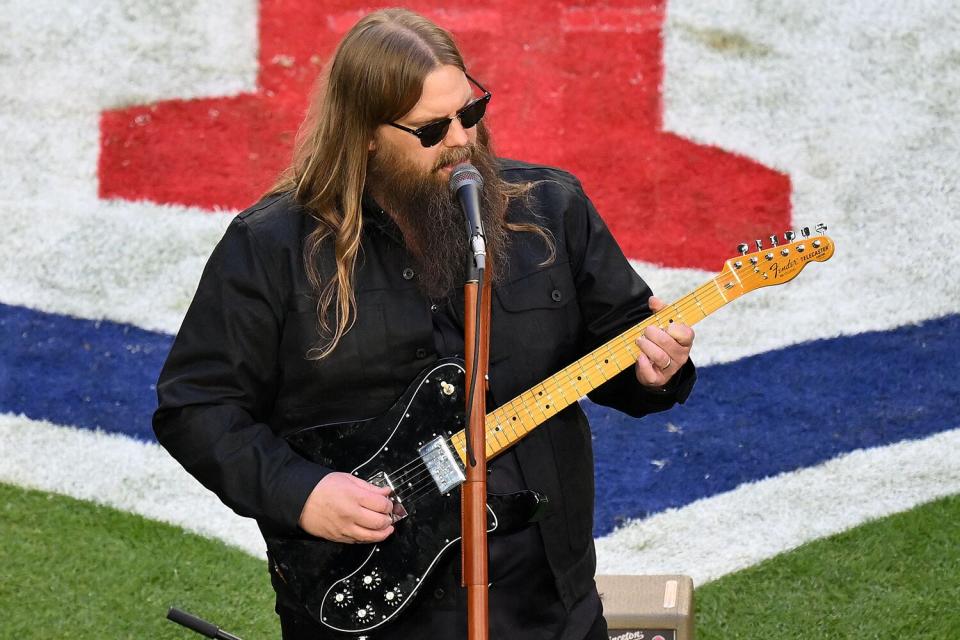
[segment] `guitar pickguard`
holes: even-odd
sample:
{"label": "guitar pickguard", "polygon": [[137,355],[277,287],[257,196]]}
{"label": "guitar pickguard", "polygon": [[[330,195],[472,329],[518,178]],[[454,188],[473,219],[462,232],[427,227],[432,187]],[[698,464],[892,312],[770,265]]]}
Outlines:
{"label": "guitar pickguard", "polygon": [[[282,579],[312,617],[331,630],[352,635],[364,634],[389,623],[406,608],[443,555],[460,542],[460,484],[439,486],[420,455],[436,455],[424,447],[437,438],[447,439],[464,428],[464,368],[459,360],[443,360],[423,372],[398,401],[381,417],[365,421],[312,427],[288,436],[288,441],[300,453],[314,462],[382,483],[388,478],[406,515],[396,522],[394,533],[380,544],[341,544],[309,536],[267,538],[268,551]],[[532,491],[506,496],[490,496],[488,507],[488,531],[515,530],[525,524],[544,500]]]}

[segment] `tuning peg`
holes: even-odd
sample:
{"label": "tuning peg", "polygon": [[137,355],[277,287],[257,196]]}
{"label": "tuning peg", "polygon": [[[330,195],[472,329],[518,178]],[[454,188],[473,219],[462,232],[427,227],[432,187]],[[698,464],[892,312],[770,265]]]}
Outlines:
{"label": "tuning peg", "polygon": [[818,223],[815,228],[816,232],[820,234],[824,234],[824,233],[827,229],[827,225],[826,225],[822,223]]}
{"label": "tuning peg", "polygon": [[738,245],[738,251],[739,251],[741,255],[745,255],[749,252],[749,247],[746,243],[742,243]]}
{"label": "tuning peg", "polygon": [[795,238],[795,233],[791,230],[784,233],[784,237],[787,243],[792,242]]}
{"label": "tuning peg", "polygon": [[772,235],[770,236],[769,237],[772,248],[778,246],[778,236],[776,235]]}
{"label": "tuning peg", "polygon": [[808,238],[811,235],[809,227],[804,227],[801,229],[801,233],[804,238]]}
{"label": "tuning peg", "polygon": [[762,250],[762,240],[758,239],[756,241],[755,239],[755,244],[756,248],[758,251]]}

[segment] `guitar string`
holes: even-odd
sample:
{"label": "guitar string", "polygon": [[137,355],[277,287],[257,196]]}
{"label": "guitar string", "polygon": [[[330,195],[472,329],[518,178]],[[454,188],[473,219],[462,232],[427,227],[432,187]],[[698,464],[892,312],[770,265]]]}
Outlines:
{"label": "guitar string", "polygon": [[[719,299],[723,301],[709,312],[712,313],[731,301],[722,293],[724,289],[720,284],[719,280],[727,278],[729,274],[721,273],[688,294],[676,303],[647,318],[654,319],[663,311],[675,311],[677,315],[683,316],[684,311],[689,312],[697,308],[705,317],[710,314],[704,312],[700,301],[713,305]],[[413,504],[430,494],[432,476],[420,480],[424,475],[430,473],[422,456],[396,469],[400,471],[412,466],[401,475],[403,482],[397,482],[397,486],[407,485],[411,492],[404,496],[400,496],[401,501],[409,504]],[[634,358],[638,349],[633,341],[618,341],[618,338],[639,328],[636,326],[614,338],[611,342],[619,342],[617,346],[610,347],[608,354],[615,360],[625,352]],[[566,367],[550,378],[561,381],[556,387],[566,402],[566,398],[563,392],[563,384],[571,385],[576,390],[573,380],[576,376],[571,372],[563,374],[571,366],[593,354],[596,359],[596,351],[603,348],[603,346]],[[764,278],[758,268],[744,272],[740,279],[740,287],[743,288],[743,284],[752,280]],[[535,389],[537,385],[516,397],[490,414],[509,408],[517,415],[516,406],[518,400]],[[530,417],[536,421],[534,428],[550,417],[545,412],[535,400],[534,402],[543,418],[539,420],[530,412]],[[446,445],[452,445],[452,439],[461,433],[442,438]],[[522,437],[513,427],[514,441],[507,446],[510,446]],[[697,292],[705,288],[709,288],[710,292],[705,292],[698,298]],[[519,401],[520,407],[527,409],[529,402]],[[602,375],[606,377],[601,367],[596,365]],[[647,326],[655,324],[660,327],[659,322],[654,321]],[[487,428],[486,433],[490,436],[491,430]],[[566,376],[565,382],[561,379]],[[715,287],[710,287],[711,282]],[[568,402],[568,406],[574,402]],[[664,316],[672,315],[668,313]]]}
{"label": "guitar string", "polygon": [[[710,312],[717,310],[729,301],[722,293],[723,289],[718,280],[725,277],[725,274],[719,274],[706,283],[702,285],[673,305],[662,310],[666,311],[675,310],[678,315],[682,316],[684,311],[688,312],[699,306],[700,300],[712,305],[718,298],[724,301]],[[402,485],[407,485],[411,492],[404,496],[400,496],[401,501],[412,505],[430,493],[432,476],[419,481],[421,477],[429,472],[423,458],[421,457],[397,469],[397,472],[413,465],[415,465],[402,475],[403,481],[397,482],[397,486]],[[625,342],[621,341],[621,344],[610,348],[608,356],[613,356],[615,360],[625,352],[633,357],[638,348],[633,345],[633,341]],[[533,391],[537,387],[535,386],[497,410],[499,411],[506,407],[515,409],[516,400]],[[756,279],[758,271],[752,270],[745,273],[741,280],[741,286],[744,281]],[[538,409],[543,419],[537,422],[537,427],[549,417],[535,400]],[[566,373],[566,384],[572,384],[575,376],[571,373]],[[696,292],[704,288],[710,288],[710,292],[706,292],[698,299]],[[455,434],[449,438],[442,438],[447,445],[452,445],[452,438],[459,434]],[[521,406],[526,409],[529,403],[521,402]],[[561,383],[557,388],[563,396]],[[530,418],[538,420],[531,412]],[[635,327],[623,333],[628,333],[637,328]],[[598,364],[597,367],[603,376],[602,370]],[[569,366],[558,373],[562,374]],[[551,377],[557,380],[558,374]],[[513,435],[517,438],[516,428]],[[416,474],[411,479],[411,472]],[[714,288],[709,286],[712,281]],[[650,317],[655,318],[657,313]],[[612,340],[617,342],[617,337]],[[693,300],[685,300],[690,297]],[[656,324],[660,326],[658,322],[652,322]],[[489,428],[486,433],[490,434]]]}
{"label": "guitar string", "polygon": [[[691,296],[695,297],[692,303],[689,301],[684,302],[684,299],[682,299],[673,305],[660,311],[665,311],[673,309],[677,310],[678,315],[683,315],[683,310],[688,312],[694,308],[694,306],[699,306],[699,300],[695,295],[697,291],[705,287],[709,287],[709,283],[705,283],[699,287],[690,294],[684,297],[686,298]],[[618,347],[613,347],[614,351],[611,351],[610,354],[611,355],[626,348],[628,352],[631,356],[633,355],[632,351],[636,347],[630,347],[625,345]],[[710,294],[704,293],[704,301],[707,301],[707,296],[714,299],[719,295],[717,291],[714,290],[714,288],[710,288]],[[412,460],[412,461],[396,469],[394,472],[395,473],[403,471],[408,466],[417,462],[417,460]],[[567,378],[565,382],[569,384],[573,382],[574,374],[575,373],[569,372],[566,377]],[[551,378],[557,378],[562,374],[564,370],[571,367],[571,366],[577,362],[570,364]],[[514,403],[515,402],[510,402],[491,413],[491,415]],[[716,283],[716,279],[722,276],[724,274],[720,274],[713,279],[715,287],[719,287],[719,283]],[[628,333],[638,328],[635,326],[623,333]],[[489,429],[486,431],[494,438],[492,439],[496,439],[496,436],[490,433]],[[529,390],[524,393],[529,393],[537,387],[535,386]],[[559,389],[561,396],[563,393],[562,385]],[[547,417],[541,409],[541,413],[545,419]],[[536,420],[537,418],[531,414],[531,419]],[[726,298],[721,295],[720,297],[726,302]],[[514,428],[514,436],[517,436],[516,430]],[[615,342],[617,338],[614,338],[611,342]],[[654,314],[651,318],[653,318],[658,314]],[[578,395],[577,400],[582,396]],[[495,427],[493,431],[498,431]],[[501,428],[500,432],[504,432]],[[705,317],[708,314],[704,314]],[[522,397],[525,394],[521,394]],[[654,323],[658,324],[659,327],[659,323]],[[580,379],[578,376],[578,380]],[[544,383],[540,383],[541,385]],[[701,311],[702,314],[702,308]]]}
{"label": "guitar string", "polygon": [[[424,478],[421,482],[420,478],[430,472],[422,457],[421,457],[400,467],[397,471],[404,470],[411,465],[415,466],[402,474],[397,481],[396,486],[406,485],[410,493],[400,496],[401,501],[412,505],[430,493],[432,477]],[[684,311],[690,312],[696,307],[700,306],[700,300],[712,304],[719,298],[724,302],[716,307],[711,313],[721,307],[729,301],[723,294],[718,279],[725,276],[721,273],[710,281],[715,285],[712,289],[709,282],[702,285],[673,305],[661,311],[675,310],[676,314],[682,316]],[[637,349],[631,342],[621,342],[623,343],[610,348],[608,355],[616,359],[625,352],[633,358]],[[571,371],[565,375],[566,379],[557,387],[566,402],[566,398],[562,391],[562,386],[564,382],[573,386],[573,381],[575,376]],[[537,426],[549,417],[535,400],[538,409],[543,419],[537,422]],[[516,398],[494,412],[499,411],[506,407],[515,409]],[[755,278],[756,271],[749,271],[741,281]],[[698,298],[696,292],[706,287],[711,289]],[[442,440],[448,445],[452,445],[452,440],[457,434]],[[527,393],[531,393],[536,386],[520,395],[518,399]],[[526,409],[529,403],[521,402],[520,404]],[[515,438],[519,439],[516,429],[513,429]],[[530,418],[538,420],[531,412]],[[628,333],[637,328],[635,327],[623,333]],[[557,380],[558,374],[551,377]],[[490,430],[486,429],[489,436]],[[656,324],[660,326],[658,322],[652,322]],[[563,370],[559,374],[566,370],[569,366]],[[561,380],[565,376],[560,375]],[[568,406],[573,403],[569,401]],[[692,297],[692,300],[685,300]],[[701,307],[700,312],[704,313]],[[604,374],[601,368],[600,373]],[[657,314],[650,317],[654,318]],[[618,340],[614,337],[613,341]]]}

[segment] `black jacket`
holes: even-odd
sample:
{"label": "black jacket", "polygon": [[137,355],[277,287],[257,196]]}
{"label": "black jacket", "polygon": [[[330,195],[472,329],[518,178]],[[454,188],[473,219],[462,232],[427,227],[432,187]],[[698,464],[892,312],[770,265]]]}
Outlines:
{"label": "black jacket", "polygon": [[[315,222],[287,196],[268,198],[235,217],[211,256],[158,383],[159,406],[153,421],[158,439],[184,467],[240,515],[256,518],[264,532],[295,529],[304,501],[320,479],[331,471],[301,458],[281,436],[304,426],[368,418],[388,409],[419,371],[436,360],[429,300],[418,290],[413,266],[394,225],[382,212],[366,208],[361,257],[355,275],[357,321],[330,356],[318,363],[304,357],[316,340],[316,304],[302,266],[302,243]],[[552,265],[539,266],[547,254],[543,240],[530,233],[514,233],[505,282],[494,289],[490,354],[490,410],[507,401],[647,316],[650,290],[630,266],[574,176],[558,170],[504,160],[501,173],[508,182],[537,181],[525,206],[515,202],[508,214],[509,221],[535,222],[550,229],[558,252]],[[549,496],[552,508],[539,527],[560,597],[568,608],[591,588],[596,562],[592,537],[594,488],[591,437],[586,418],[576,402],[525,438],[515,449],[527,485]],[[696,374],[689,363],[663,392],[640,386],[630,368],[592,393],[590,399],[636,416],[666,409],[688,396]],[[333,265],[329,250],[320,260],[325,272]]]}

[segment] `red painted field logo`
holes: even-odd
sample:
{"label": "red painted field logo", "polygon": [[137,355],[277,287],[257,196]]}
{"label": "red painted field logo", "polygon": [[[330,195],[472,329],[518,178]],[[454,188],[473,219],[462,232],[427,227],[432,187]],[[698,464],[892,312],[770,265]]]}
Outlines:
{"label": "red painted field logo", "polygon": [[[609,3],[600,8],[539,0],[525,3],[491,2],[481,9],[474,2],[414,3],[408,5],[455,32],[473,75],[494,93],[488,114],[499,154],[563,167],[577,174],[630,257],[666,265],[715,269],[733,254],[737,243],[790,228],[789,178],[748,159],[662,131],[662,32],[666,2]],[[100,197],[240,209],[256,200],[286,163],[314,79],[340,37],[371,7],[362,3],[263,0],[260,7],[259,71],[256,92],[237,96],[165,101],[101,114]]]}

